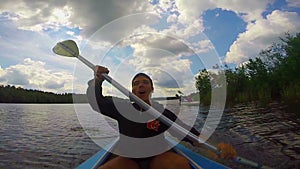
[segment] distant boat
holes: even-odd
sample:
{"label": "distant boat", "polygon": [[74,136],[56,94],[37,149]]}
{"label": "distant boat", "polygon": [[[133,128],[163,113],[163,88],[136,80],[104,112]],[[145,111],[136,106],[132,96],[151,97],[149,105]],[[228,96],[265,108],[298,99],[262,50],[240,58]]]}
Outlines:
{"label": "distant boat", "polygon": [[191,96],[181,96],[181,97],[180,101],[181,105],[196,106],[199,106],[200,105],[200,101],[194,100],[193,99]]}
{"label": "distant boat", "polygon": [[157,101],[162,104],[165,104],[170,107],[183,105],[192,106],[198,106],[200,105],[200,101],[195,101],[190,97],[176,95],[175,97],[159,97],[152,99],[156,101]]}
{"label": "distant boat", "polygon": [[194,106],[199,106],[200,104],[200,102],[198,101],[193,101],[189,102],[185,101],[181,101],[181,105]]}

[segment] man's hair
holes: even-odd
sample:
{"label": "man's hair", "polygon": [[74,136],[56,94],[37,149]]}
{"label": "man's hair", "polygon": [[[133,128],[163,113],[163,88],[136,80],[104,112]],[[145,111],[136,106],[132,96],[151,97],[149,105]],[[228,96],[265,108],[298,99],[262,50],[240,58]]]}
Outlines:
{"label": "man's hair", "polygon": [[134,81],[137,77],[141,76],[146,77],[148,79],[149,79],[150,82],[153,89],[153,83],[151,78],[149,78],[151,77],[144,73],[139,73],[135,75],[132,80],[132,86]]}

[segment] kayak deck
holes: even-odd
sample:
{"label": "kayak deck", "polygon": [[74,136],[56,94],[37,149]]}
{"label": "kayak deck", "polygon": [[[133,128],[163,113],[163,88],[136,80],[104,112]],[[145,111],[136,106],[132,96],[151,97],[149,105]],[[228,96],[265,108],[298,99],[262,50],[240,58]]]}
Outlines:
{"label": "kayak deck", "polygon": [[[206,169],[228,169],[228,167],[202,156],[194,152],[180,144],[177,144],[173,149],[175,152],[184,156],[189,159],[191,165],[193,169],[197,169],[201,168]],[[111,153],[106,150],[111,150],[114,146],[117,141],[116,141],[104,149],[101,150],[78,166],[76,169],[90,169],[97,168],[102,165],[108,160],[111,155]],[[175,142],[169,139],[166,140],[169,140],[171,144],[174,144]]]}

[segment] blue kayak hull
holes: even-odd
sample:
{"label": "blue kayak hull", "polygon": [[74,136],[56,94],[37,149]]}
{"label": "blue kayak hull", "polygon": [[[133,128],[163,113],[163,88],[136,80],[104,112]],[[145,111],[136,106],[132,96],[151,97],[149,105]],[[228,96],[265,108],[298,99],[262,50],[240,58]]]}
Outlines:
{"label": "blue kayak hull", "polygon": [[[180,144],[177,144],[173,149],[175,150],[174,151],[185,156],[186,157],[192,162],[190,163],[193,169],[197,169],[200,167],[199,166],[204,169],[229,169],[229,168],[221,164],[209,159],[202,156],[194,152]],[[111,154],[112,153],[108,152],[104,149],[101,150],[78,166],[76,169],[88,169],[97,168],[102,165],[107,161]],[[107,149],[112,148],[113,145],[110,145]]]}

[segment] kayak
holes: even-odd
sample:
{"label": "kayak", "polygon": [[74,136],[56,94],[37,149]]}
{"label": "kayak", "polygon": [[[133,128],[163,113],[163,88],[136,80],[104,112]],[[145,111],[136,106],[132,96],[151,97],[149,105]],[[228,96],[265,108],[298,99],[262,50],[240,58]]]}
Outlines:
{"label": "kayak", "polygon": [[[186,157],[190,162],[192,169],[229,169],[229,167],[227,167],[221,164],[216,162],[196,153],[191,150],[180,144],[178,144],[173,140],[169,138],[166,139],[171,143],[169,144],[175,145],[172,150],[179,154]],[[114,146],[117,142],[117,140],[116,140],[105,148],[101,150],[91,157],[79,165],[76,169],[92,169],[97,168],[102,165],[108,160],[111,155],[110,150],[112,150]]]}

